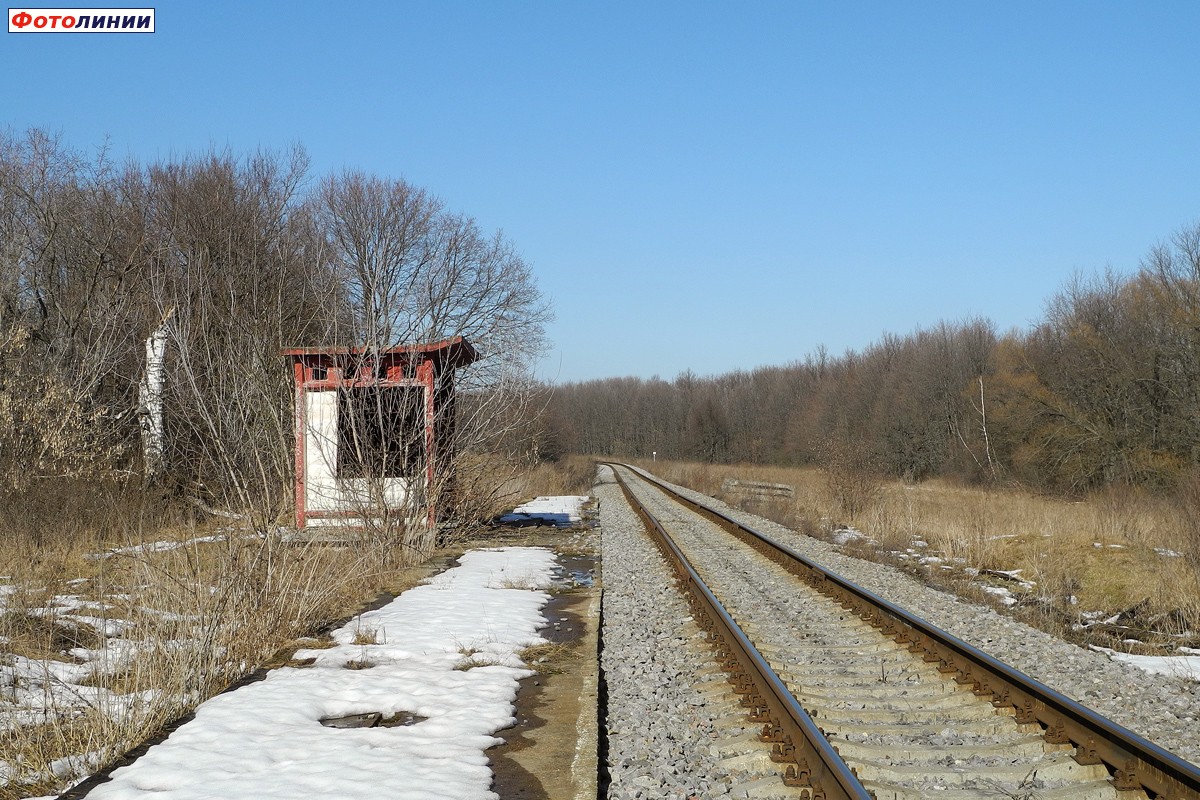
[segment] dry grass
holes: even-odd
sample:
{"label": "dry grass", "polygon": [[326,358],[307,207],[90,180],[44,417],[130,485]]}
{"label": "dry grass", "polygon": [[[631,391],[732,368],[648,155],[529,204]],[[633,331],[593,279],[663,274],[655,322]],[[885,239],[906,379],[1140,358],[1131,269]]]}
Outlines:
{"label": "dry grass", "polygon": [[[1200,528],[1200,491],[1195,506],[1131,489],[1112,489],[1081,501],[1043,497],[1024,490],[965,487],[937,479],[914,485],[896,481],[881,481],[873,500],[847,515],[823,470],[660,462],[640,464],[667,479],[714,496],[792,527],[828,537],[838,528],[849,526],[864,532],[871,541],[854,545],[855,554],[903,563],[929,581],[982,596],[967,586],[963,569],[1020,571],[1020,578],[1034,585],[1027,589],[998,575],[991,578],[1022,598],[1018,610],[1036,623],[1061,633],[1089,613],[1106,616],[1125,611],[1120,630],[1097,627],[1074,635],[1136,638],[1148,643],[1197,644],[1200,636]],[[730,478],[788,484],[795,488],[795,498],[748,498],[721,494],[721,481]],[[930,564],[929,555],[944,560]],[[923,555],[928,563],[917,566]]]}
{"label": "dry grass", "polygon": [[518,654],[523,662],[540,674],[562,674],[565,665],[571,658],[572,647],[570,642],[544,642],[523,648]]}
{"label": "dry grass", "polygon": [[[286,544],[278,537],[255,537],[244,531],[217,530],[216,526],[194,525],[154,530],[144,541],[176,543],[172,549],[129,549],[145,542],[129,535],[107,539],[108,556],[88,558],[104,549],[93,539],[9,537],[0,548],[0,574],[8,588],[0,615],[0,634],[7,643],[2,663],[13,666],[3,688],[5,706],[23,714],[21,723],[9,714],[0,742],[0,760],[17,767],[0,794],[61,789],[62,779],[52,774],[64,758],[88,752],[93,756],[84,770],[99,768],[206,699],[271,659],[272,655],[351,613],[394,578],[377,567],[383,560],[371,550]],[[103,652],[106,628],[130,645],[90,659],[91,673],[70,683],[101,690],[91,700],[52,674],[25,676],[16,669],[18,657],[41,663],[79,663],[68,654],[77,648]]]}
{"label": "dry grass", "polygon": [[[19,730],[0,733],[0,752],[11,753],[36,752],[44,756],[46,763],[94,751],[112,724],[95,711],[81,713],[73,717],[54,718],[27,726]],[[8,800],[52,794],[61,789],[61,780],[45,770],[29,770],[15,781],[0,786],[0,800]]]}
{"label": "dry grass", "polygon": [[[15,768],[0,789],[0,799],[54,792],[78,772],[99,769],[261,665],[293,665],[296,648],[320,646],[312,637],[358,613],[369,599],[408,588],[419,576],[409,567],[419,554],[395,550],[393,538],[371,537],[342,546],[286,542],[278,535],[260,536],[227,527],[228,521],[202,522],[154,497],[120,493],[107,497],[81,486],[79,493],[58,496],[61,486],[16,502],[0,496],[0,638],[7,645],[0,657],[3,679],[0,689],[0,760]],[[474,498],[477,521],[536,494],[586,494],[594,467],[588,459],[572,459],[507,476],[507,495]],[[65,684],[50,673],[17,673],[16,665],[54,663],[88,673]],[[365,654],[347,668],[369,668],[366,649],[379,638],[379,632],[363,628],[355,637]],[[91,754],[86,766],[64,770],[62,759]],[[77,648],[94,651],[86,669],[69,653]],[[484,529],[463,523],[454,539],[465,540]],[[458,554],[460,544],[432,555]],[[131,643],[123,648],[110,647],[116,639]],[[144,547],[154,542],[169,542],[171,547]],[[97,699],[85,701],[80,693],[94,693]],[[484,462],[475,477],[484,482]]]}
{"label": "dry grass", "polygon": [[589,495],[595,472],[595,464],[592,459],[581,456],[568,456],[557,462],[541,462],[515,475],[506,483],[502,510],[508,510],[514,505],[537,496]]}
{"label": "dry grass", "polygon": [[352,640],[352,644],[359,645],[371,645],[378,644],[378,637],[379,633],[376,629],[370,628],[360,628],[355,631],[355,634]]}
{"label": "dry grass", "polygon": [[[579,456],[566,457],[557,462],[544,462],[522,465],[487,456],[462,456],[457,463],[453,507],[448,511],[455,520],[489,520],[538,495],[584,495],[589,493],[596,466],[590,458]],[[450,545],[479,534],[479,527],[468,522],[443,531],[439,535],[439,545]]]}
{"label": "dry grass", "polygon": [[458,652],[462,658],[455,664],[454,669],[461,671],[467,671],[476,667],[493,666],[500,663],[494,656],[471,645],[463,645],[458,648]]}

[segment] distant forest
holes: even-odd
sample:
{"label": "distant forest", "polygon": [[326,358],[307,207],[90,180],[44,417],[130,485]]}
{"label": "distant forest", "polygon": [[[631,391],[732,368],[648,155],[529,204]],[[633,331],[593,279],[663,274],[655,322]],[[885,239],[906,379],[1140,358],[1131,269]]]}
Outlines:
{"label": "distant forest", "polygon": [[904,335],[887,334],[864,350],[831,357],[822,347],[801,361],[707,378],[687,372],[673,379],[612,378],[555,386],[548,406],[549,451],[697,460],[705,462],[840,466],[914,480],[940,476],[975,482],[1005,482],[1062,493],[1077,493],[1118,484],[1168,489],[1196,479],[1200,457],[1200,228],[1197,222],[1148,252],[1133,276],[1104,275],[1073,280],[1049,301],[1043,320],[1026,331],[999,334],[986,318],[945,323]]}

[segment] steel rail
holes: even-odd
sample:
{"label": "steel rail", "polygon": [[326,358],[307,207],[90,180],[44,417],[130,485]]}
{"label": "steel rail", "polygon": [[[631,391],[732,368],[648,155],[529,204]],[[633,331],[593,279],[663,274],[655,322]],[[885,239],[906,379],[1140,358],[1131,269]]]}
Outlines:
{"label": "steel rail", "polygon": [[931,663],[936,663],[940,672],[953,675],[959,684],[972,684],[975,695],[991,696],[994,707],[1013,706],[1017,723],[1037,723],[1045,727],[1044,738],[1051,743],[1075,746],[1074,759],[1081,764],[1103,764],[1110,770],[1114,787],[1121,791],[1142,790],[1156,800],[1200,800],[1200,768],[922,619],[842,577],[762,533],[717,510],[685,496],[640,469],[632,468],[642,479],[733,533],[752,547],[859,616]]}
{"label": "steel rail", "polygon": [[759,739],[772,744],[771,760],[784,765],[783,780],[786,785],[801,788],[801,796],[815,800],[869,800],[874,797],[862,784],[778,675],[717,599],[661,524],[638,499],[614,465],[610,464],[617,481],[631,507],[636,511],[674,571],[687,595],[695,616],[715,645],[717,656],[752,720],[765,724]]}

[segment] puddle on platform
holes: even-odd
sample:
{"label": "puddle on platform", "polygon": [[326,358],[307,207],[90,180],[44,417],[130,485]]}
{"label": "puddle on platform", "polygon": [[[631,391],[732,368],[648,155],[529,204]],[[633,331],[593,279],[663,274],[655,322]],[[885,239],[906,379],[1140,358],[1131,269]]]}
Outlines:
{"label": "puddle on platform", "polygon": [[558,586],[566,589],[583,588],[590,588],[593,584],[595,572],[595,558],[588,556],[572,556],[559,554],[553,570],[554,583]]}

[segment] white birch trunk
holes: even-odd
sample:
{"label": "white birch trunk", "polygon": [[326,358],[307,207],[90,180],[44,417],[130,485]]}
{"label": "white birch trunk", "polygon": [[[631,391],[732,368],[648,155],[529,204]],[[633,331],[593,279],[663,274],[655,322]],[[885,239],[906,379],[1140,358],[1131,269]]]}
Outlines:
{"label": "white birch trunk", "polygon": [[172,312],[168,312],[159,327],[152,331],[145,343],[146,355],[146,366],[144,376],[139,386],[139,413],[144,463],[144,473],[146,481],[154,481],[165,469],[165,447],[163,421],[163,391],[165,383],[165,363],[168,335],[168,324]]}

